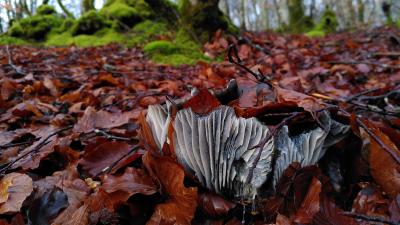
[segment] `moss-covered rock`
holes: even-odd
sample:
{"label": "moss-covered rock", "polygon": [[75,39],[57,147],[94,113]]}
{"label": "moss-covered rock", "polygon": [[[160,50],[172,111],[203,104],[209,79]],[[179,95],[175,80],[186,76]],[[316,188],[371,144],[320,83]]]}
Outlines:
{"label": "moss-covered rock", "polygon": [[93,34],[102,29],[107,27],[111,27],[112,23],[109,21],[103,16],[96,11],[95,10],[91,10],[81,16],[76,22],[72,28],[72,34],[74,35],[87,34]]}
{"label": "moss-covered rock", "polygon": [[90,35],[84,34],[74,36],[69,32],[65,32],[61,34],[50,34],[45,44],[47,46],[64,46],[75,45],[79,47],[86,47],[99,46],[106,45],[112,43],[122,43],[126,40],[124,35],[115,31],[115,30],[109,28],[105,28],[98,31],[94,34]]}
{"label": "moss-covered rock", "polygon": [[129,46],[134,46],[141,45],[148,42],[159,39],[160,37],[164,37],[168,38],[172,37],[172,32],[168,29],[168,25],[166,23],[162,22],[156,22],[148,20],[146,20],[142,22],[135,25],[129,33],[127,34],[129,37],[126,43],[128,47]]}
{"label": "moss-covered rock", "polygon": [[338,21],[337,20],[336,15],[332,10],[328,9],[326,9],[323,14],[320,21],[312,30],[305,34],[308,36],[313,37],[318,37],[323,36],[328,33],[332,33],[336,31],[338,25]]}
{"label": "moss-covered rock", "polygon": [[22,39],[8,36],[4,35],[0,35],[0,45],[24,45],[29,44],[29,43]]}
{"label": "moss-covered rock", "polygon": [[179,65],[184,64],[193,64],[199,61],[210,61],[210,59],[203,54],[200,45],[192,40],[188,34],[183,30],[177,32],[174,41],[167,41],[163,40],[155,41],[151,42],[144,46],[144,52],[151,57],[151,59],[155,62],[163,64]]}
{"label": "moss-covered rock", "polygon": [[48,4],[44,4],[40,6],[37,9],[37,15],[50,15],[55,14],[57,13],[53,6],[47,5]]}
{"label": "moss-covered rock", "polygon": [[63,19],[57,15],[35,15],[25,18],[13,23],[9,30],[10,36],[28,39],[40,40],[44,40],[46,36],[53,28],[60,27],[62,23]]}
{"label": "moss-covered rock", "polygon": [[160,40],[158,41],[154,41],[149,43],[144,46],[143,51],[147,54],[152,54],[150,55],[158,54],[162,54],[167,55],[171,54],[176,53],[179,51],[179,48],[173,43],[169,41],[164,40]]}
{"label": "moss-covered rock", "polygon": [[139,11],[138,11],[134,8],[129,6],[126,4],[118,2],[115,3],[105,8],[104,8],[100,11],[102,15],[111,20],[113,20],[117,21],[117,27],[120,28],[124,28],[128,27],[129,28],[134,25],[142,21],[144,18]]}

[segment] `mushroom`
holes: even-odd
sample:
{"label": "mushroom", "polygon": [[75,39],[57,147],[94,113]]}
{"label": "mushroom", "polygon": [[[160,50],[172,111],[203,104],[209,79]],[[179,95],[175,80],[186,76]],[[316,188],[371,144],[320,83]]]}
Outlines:
{"label": "mushroom", "polygon": [[[236,116],[234,109],[228,106],[221,106],[206,115],[198,115],[189,108],[178,111],[173,122],[173,145],[178,162],[183,166],[186,172],[195,176],[203,186],[225,196],[239,200],[251,201],[259,194],[259,189],[271,175],[274,187],[281,177],[285,169],[293,162],[298,162],[303,166],[315,165],[325,153],[328,147],[342,139],[350,127],[333,120],[327,111],[323,111],[319,119],[323,127],[309,130],[295,136],[290,136],[287,126],[282,127],[280,131],[263,146],[255,148],[258,144],[268,136],[271,131],[255,118],[241,118]],[[160,153],[164,143],[167,139],[167,131],[171,118],[168,111],[168,106],[155,105],[149,107],[146,119],[150,126],[159,149]],[[272,164],[273,154],[276,159],[275,165]]]}

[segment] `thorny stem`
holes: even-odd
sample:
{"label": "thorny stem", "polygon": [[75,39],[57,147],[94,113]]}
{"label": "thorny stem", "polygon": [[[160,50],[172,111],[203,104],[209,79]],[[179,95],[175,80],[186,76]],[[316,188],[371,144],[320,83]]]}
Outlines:
{"label": "thorny stem", "polygon": [[6,174],[4,173],[9,170],[12,165],[24,158],[32,153],[39,151],[41,148],[51,142],[52,141],[48,141],[50,138],[62,132],[73,128],[73,126],[71,125],[66,127],[65,127],[51,133],[39,143],[36,146],[36,147],[31,150],[20,156],[14,160],[8,163],[2,168],[0,170],[0,175]]}

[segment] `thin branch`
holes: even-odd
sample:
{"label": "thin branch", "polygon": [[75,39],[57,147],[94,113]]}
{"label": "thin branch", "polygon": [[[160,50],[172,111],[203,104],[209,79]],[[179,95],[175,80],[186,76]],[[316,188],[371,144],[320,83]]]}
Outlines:
{"label": "thin branch", "polygon": [[38,151],[44,146],[51,142],[52,141],[48,141],[50,138],[62,132],[73,128],[73,126],[71,125],[66,127],[65,127],[51,133],[39,143],[33,149],[18,157],[12,161],[4,165],[4,167],[0,169],[0,174],[2,175],[10,169],[12,165],[29,155]]}
{"label": "thin branch", "polygon": [[27,75],[20,67],[16,66],[13,62],[12,55],[9,49],[9,45],[6,45],[6,51],[8,58],[8,64],[14,69],[16,73],[20,75],[25,75],[23,76]]}
{"label": "thin branch", "polygon": [[387,220],[385,218],[377,216],[370,216],[362,214],[355,213],[349,212],[342,212],[341,214],[345,216],[351,217],[357,219],[359,219],[372,222],[377,222],[392,225],[398,225],[398,223]]}
{"label": "thin branch", "polygon": [[356,118],[357,123],[367,132],[369,136],[375,140],[391,157],[400,164],[400,158],[398,154],[392,149],[388,146],[378,137],[358,118]]}
{"label": "thin branch", "polygon": [[229,62],[234,64],[238,66],[254,76],[259,82],[265,83],[272,88],[273,86],[269,78],[264,75],[261,71],[262,70],[258,69],[258,73],[255,72],[250,69],[241,63],[243,62],[240,58],[238,54],[238,50],[235,44],[231,44],[228,49],[228,56]]}
{"label": "thin branch", "polygon": [[0,150],[8,148],[20,146],[24,145],[31,144],[40,139],[41,138],[35,138],[35,139],[27,141],[15,143],[10,143],[0,146]]}
{"label": "thin branch", "polygon": [[117,136],[110,134],[103,130],[99,129],[95,129],[94,132],[99,135],[106,137],[108,139],[112,140],[129,141],[135,140],[136,139],[130,138],[129,138]]}
{"label": "thin branch", "polygon": [[384,68],[393,69],[400,69],[400,65],[393,65],[382,63],[366,61],[360,61],[353,60],[349,61],[329,61],[326,63],[333,64],[342,64],[351,65],[364,64],[376,66]]}

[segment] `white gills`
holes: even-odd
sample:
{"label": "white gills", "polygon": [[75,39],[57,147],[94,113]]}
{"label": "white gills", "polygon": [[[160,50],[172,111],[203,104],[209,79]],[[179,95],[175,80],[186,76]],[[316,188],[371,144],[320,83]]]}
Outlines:
{"label": "white gills", "polygon": [[[315,165],[325,153],[328,147],[340,141],[347,133],[349,126],[340,123],[332,119],[327,111],[322,112],[319,120],[323,128],[318,127],[314,129],[308,130],[291,137],[287,126],[283,126],[276,135],[263,146],[255,147],[269,136],[271,131],[256,118],[245,118],[237,117],[233,108],[226,106],[220,106],[206,115],[198,115],[189,108],[178,111],[173,122],[174,131],[173,136],[174,149],[178,162],[184,167],[186,172],[195,176],[204,187],[217,193],[236,200],[253,201],[258,194],[261,186],[271,177],[274,187],[281,177],[285,169],[293,162],[298,162],[303,166]],[[149,107],[146,119],[152,131],[160,152],[165,141],[171,144],[167,138],[167,133],[171,117],[168,110],[169,106],[154,105]],[[275,157],[275,164],[271,161]]]}

